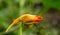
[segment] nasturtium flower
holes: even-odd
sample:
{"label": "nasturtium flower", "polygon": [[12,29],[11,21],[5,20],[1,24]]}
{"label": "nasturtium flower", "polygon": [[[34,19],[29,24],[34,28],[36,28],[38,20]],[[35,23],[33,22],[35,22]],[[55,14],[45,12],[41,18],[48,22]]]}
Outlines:
{"label": "nasturtium flower", "polygon": [[19,22],[23,22],[25,24],[34,24],[44,19],[43,18],[42,16],[33,15],[29,14],[25,14],[21,16],[14,20],[11,25],[7,28],[6,32],[14,25],[18,23]]}

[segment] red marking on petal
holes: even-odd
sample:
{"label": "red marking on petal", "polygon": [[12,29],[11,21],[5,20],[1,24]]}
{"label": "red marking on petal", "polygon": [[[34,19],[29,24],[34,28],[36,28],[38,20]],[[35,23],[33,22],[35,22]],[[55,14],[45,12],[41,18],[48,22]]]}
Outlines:
{"label": "red marking on petal", "polygon": [[44,19],[40,16],[37,16],[38,20],[42,20]]}
{"label": "red marking on petal", "polygon": [[32,22],[39,22],[39,20],[35,20]]}
{"label": "red marking on petal", "polygon": [[37,20],[32,21],[34,22],[38,22],[44,19],[40,16],[36,16],[37,18]]}

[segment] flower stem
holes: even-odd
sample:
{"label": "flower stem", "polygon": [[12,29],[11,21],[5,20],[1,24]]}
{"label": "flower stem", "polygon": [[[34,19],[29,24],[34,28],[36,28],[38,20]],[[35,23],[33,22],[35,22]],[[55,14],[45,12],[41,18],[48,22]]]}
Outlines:
{"label": "flower stem", "polygon": [[[19,0],[19,4],[20,8],[19,9],[20,15],[22,15],[24,11],[23,12],[25,1],[27,0]],[[22,30],[23,26],[22,28],[22,23],[20,23],[20,28],[18,32],[19,32],[18,35],[22,35]]]}
{"label": "flower stem", "polygon": [[22,23],[20,23],[19,35],[22,35]]}

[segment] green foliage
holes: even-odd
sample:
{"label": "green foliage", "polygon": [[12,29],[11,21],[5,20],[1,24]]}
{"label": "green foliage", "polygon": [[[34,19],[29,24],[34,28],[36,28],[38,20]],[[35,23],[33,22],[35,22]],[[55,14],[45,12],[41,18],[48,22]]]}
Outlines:
{"label": "green foliage", "polygon": [[59,9],[60,11],[60,0],[42,0],[42,4],[43,3],[45,7],[49,7],[50,9],[50,7]]}

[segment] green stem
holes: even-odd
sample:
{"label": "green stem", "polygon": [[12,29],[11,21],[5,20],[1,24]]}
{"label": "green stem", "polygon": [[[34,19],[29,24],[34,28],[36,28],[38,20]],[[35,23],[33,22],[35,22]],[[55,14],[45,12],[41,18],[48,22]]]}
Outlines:
{"label": "green stem", "polygon": [[[26,0],[19,0],[20,9],[19,7],[20,16],[21,15],[22,15],[24,11],[23,12],[25,1]],[[18,35],[22,35],[22,30],[23,26],[22,28],[22,23],[20,23],[20,28],[18,32],[19,32]]]}
{"label": "green stem", "polygon": [[20,10],[19,8],[20,12],[20,16],[21,15],[24,13],[24,9],[25,1],[27,0],[20,0],[19,4],[20,6]]}
{"label": "green stem", "polygon": [[20,23],[19,35],[22,35],[22,23]]}

